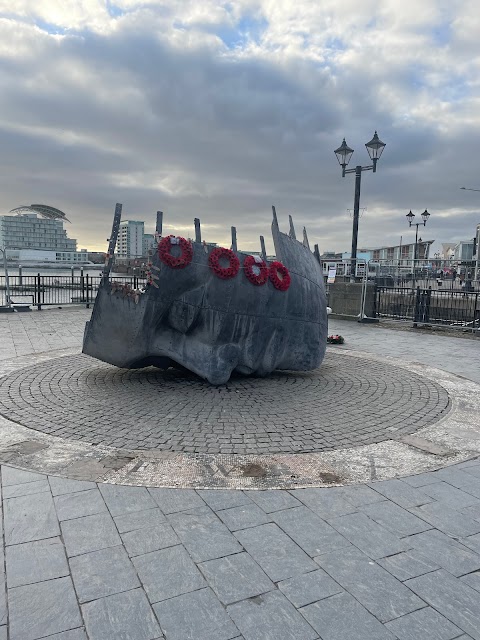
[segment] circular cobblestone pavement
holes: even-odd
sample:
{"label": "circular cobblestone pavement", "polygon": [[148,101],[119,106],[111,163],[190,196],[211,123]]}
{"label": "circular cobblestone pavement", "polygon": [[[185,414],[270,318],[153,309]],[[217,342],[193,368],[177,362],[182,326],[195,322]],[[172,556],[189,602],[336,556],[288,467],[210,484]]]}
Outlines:
{"label": "circular cobblestone pavement", "polygon": [[0,380],[0,413],[11,420],[39,431],[65,438],[130,450],[157,450],[193,453],[259,454],[320,452],[340,448],[376,443],[414,432],[435,422],[448,411],[449,399],[445,389],[431,380],[390,364],[359,358],[354,358],[329,351],[320,369],[312,372],[277,372],[266,378],[235,377],[226,386],[214,387],[187,372],[174,370],[162,371],[156,369],[130,370],[119,369],[83,355],[60,357],[13,373]]}

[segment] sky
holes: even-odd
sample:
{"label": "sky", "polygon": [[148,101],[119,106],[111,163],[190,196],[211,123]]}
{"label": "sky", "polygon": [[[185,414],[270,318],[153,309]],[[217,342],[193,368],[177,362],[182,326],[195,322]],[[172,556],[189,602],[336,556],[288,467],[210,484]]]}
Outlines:
{"label": "sky", "polygon": [[203,238],[229,247],[231,224],[236,226],[240,249],[258,251],[260,234],[265,235],[269,252],[274,250],[270,239],[271,205],[275,204],[281,228],[288,231],[288,214],[293,215],[298,237],[306,225],[311,246],[318,242],[321,251],[348,251],[351,245],[354,175],[343,177],[333,151],[345,139],[355,151],[349,166],[371,164],[365,146],[376,130],[386,146],[375,173],[362,173],[359,249],[415,240],[405,216],[410,209],[419,217],[426,207],[432,216],[420,236],[442,243],[472,238],[480,218],[480,193],[459,189],[463,186],[480,189],[477,149],[480,131],[480,18],[477,0],[214,0],[0,0],[0,214],[20,205],[43,203],[62,209],[73,223],[67,226],[69,235],[91,250],[105,250],[116,201],[123,204],[123,219],[145,220],[146,231],[153,232],[156,210],[164,210],[165,232],[193,237],[193,217],[201,218]]}

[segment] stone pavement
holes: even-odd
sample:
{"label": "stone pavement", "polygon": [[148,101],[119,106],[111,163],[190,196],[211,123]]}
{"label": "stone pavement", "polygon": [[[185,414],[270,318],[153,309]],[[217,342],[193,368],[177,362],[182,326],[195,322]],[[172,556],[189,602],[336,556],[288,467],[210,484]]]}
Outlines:
{"label": "stone pavement", "polygon": [[[129,487],[65,479],[3,466],[1,471],[4,548],[4,586],[0,592],[0,640],[160,640],[388,640],[480,640],[480,458],[433,472],[357,486],[261,491],[205,490]],[[335,321],[330,329],[345,336],[348,346],[434,365],[479,381],[480,343],[462,338],[419,334]],[[88,311],[63,310],[0,317],[0,358],[68,346],[79,347]]]}

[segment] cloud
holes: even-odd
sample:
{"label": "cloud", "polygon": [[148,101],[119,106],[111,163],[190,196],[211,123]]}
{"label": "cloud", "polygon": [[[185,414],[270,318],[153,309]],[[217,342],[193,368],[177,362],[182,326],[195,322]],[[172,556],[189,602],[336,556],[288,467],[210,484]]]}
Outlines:
{"label": "cloud", "polygon": [[480,188],[472,145],[480,130],[478,22],[473,1],[411,0],[356,1],[260,0],[174,0],[142,2],[135,0],[36,0],[0,0],[0,141],[2,152],[2,209],[6,211],[24,202],[43,201],[66,211],[72,222],[71,233],[84,246],[104,248],[115,202],[124,202],[124,217],[144,219],[152,229],[156,209],[163,209],[169,230],[193,228],[193,217],[200,217],[213,241],[228,243],[230,225],[236,224],[241,248],[258,248],[258,234],[268,235],[272,203],[283,220],[292,212],[299,226],[307,225],[311,243],[318,242],[321,249],[347,250],[351,242],[351,220],[346,210],[353,207],[353,177],[342,179],[333,152],[344,136],[355,151],[351,164],[370,162],[363,146],[376,128],[387,146],[376,173],[363,173],[361,206],[367,209],[360,223],[359,246],[385,245],[408,233],[404,215],[411,209],[431,211],[428,236],[441,242],[472,237],[480,218],[477,194],[458,190],[462,185]]}

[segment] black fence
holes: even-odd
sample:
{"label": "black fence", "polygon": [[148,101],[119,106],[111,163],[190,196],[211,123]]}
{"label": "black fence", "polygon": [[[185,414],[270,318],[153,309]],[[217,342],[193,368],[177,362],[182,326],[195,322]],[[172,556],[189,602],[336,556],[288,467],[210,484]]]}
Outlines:
{"label": "black fence", "polygon": [[409,320],[415,323],[427,324],[439,324],[447,326],[469,328],[473,330],[480,330],[480,293],[476,291],[467,291],[443,290],[417,287],[416,289],[401,287],[387,287],[376,285],[375,290],[375,316],[400,320]]}
{"label": "black fence", "polygon": [[[94,302],[101,280],[101,275],[96,276],[86,275],[75,276],[44,275],[39,274],[35,275],[9,276],[10,298],[14,304],[27,304],[41,309],[42,306],[60,306],[70,304],[84,304],[88,307]],[[126,277],[113,276],[109,279],[126,283],[135,288],[143,285],[146,280],[136,276]],[[5,305],[7,300],[5,275],[0,277],[0,305]]]}

